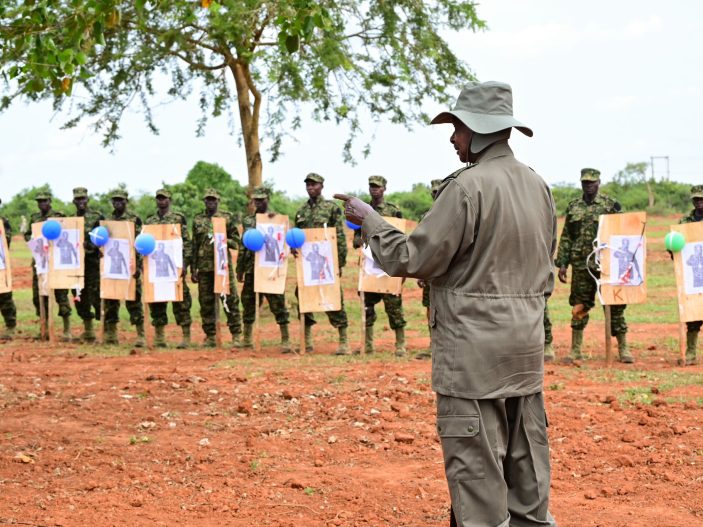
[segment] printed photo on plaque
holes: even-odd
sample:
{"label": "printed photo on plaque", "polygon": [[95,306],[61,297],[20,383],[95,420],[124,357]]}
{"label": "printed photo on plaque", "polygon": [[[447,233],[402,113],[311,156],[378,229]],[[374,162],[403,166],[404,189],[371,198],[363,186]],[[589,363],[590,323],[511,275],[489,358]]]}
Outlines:
{"label": "printed photo on plaque", "polygon": [[5,253],[4,246],[1,242],[0,245],[0,270],[4,270],[7,268],[6,259],[7,257]]}
{"label": "printed photo on plaque", "polygon": [[109,279],[126,280],[130,280],[130,271],[129,267],[130,255],[130,247],[129,240],[125,239],[110,239],[107,250],[104,255],[106,259],[104,277]]}
{"label": "printed photo on plaque", "polygon": [[285,225],[281,224],[267,223],[262,223],[257,225],[257,229],[264,235],[264,246],[259,261],[259,266],[264,267],[278,267],[285,257],[284,248],[284,243]]}
{"label": "printed photo on plaque", "polygon": [[309,286],[326,285],[335,283],[335,279],[333,271],[333,264],[332,247],[329,241],[322,241],[305,243],[302,248],[302,255],[304,262],[304,285]]}
{"label": "printed photo on plaque", "polygon": [[686,243],[681,252],[683,265],[684,285],[685,294],[689,295],[703,293],[703,243],[694,243]]}
{"label": "printed photo on plaque", "polygon": [[[170,282],[175,282],[179,279],[177,268],[183,264],[179,261],[182,257],[181,250],[182,245],[179,240],[157,240],[155,251],[148,256],[149,260],[149,281],[153,283]],[[181,258],[177,259],[179,255]]]}
{"label": "printed photo on plaque", "polygon": [[611,283],[625,286],[638,286],[643,283],[644,279],[644,256],[642,248],[642,237],[638,235],[627,236],[621,235],[613,235],[610,239],[610,279]]}
{"label": "printed photo on plaque", "polygon": [[373,258],[372,252],[369,246],[364,246],[362,251],[364,256],[364,270],[367,274],[380,277],[384,276],[388,276]]}
{"label": "printed photo on plaque", "polygon": [[54,243],[54,249],[53,268],[59,270],[80,269],[81,263],[80,264],[79,239],[80,241],[79,231],[74,229],[63,229],[58,239]]}
{"label": "printed photo on plaque", "polygon": [[216,273],[217,275],[222,276],[227,275],[227,243],[225,234],[221,233],[215,233],[214,238]]}
{"label": "printed photo on plaque", "polygon": [[31,252],[35,263],[36,273],[39,274],[44,274],[48,273],[48,242],[44,237],[31,239],[27,244]]}

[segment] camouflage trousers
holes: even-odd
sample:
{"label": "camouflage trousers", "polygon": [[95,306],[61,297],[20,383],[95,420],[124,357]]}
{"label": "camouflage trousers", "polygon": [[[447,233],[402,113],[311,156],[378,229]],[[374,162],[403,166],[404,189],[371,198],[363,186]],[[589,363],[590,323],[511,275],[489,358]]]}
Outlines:
{"label": "camouflage trousers", "polygon": [[[64,317],[70,316],[72,311],[68,295],[68,290],[64,289],[56,289],[54,292],[54,297],[59,308],[59,316]],[[40,316],[39,291],[37,274],[35,269],[33,267],[33,278],[32,285],[33,303],[35,307],[36,316]],[[44,307],[48,312],[48,297],[43,297]]]}
{"label": "camouflage trousers", "polygon": [[85,320],[100,319],[100,262],[98,257],[85,257],[85,266],[84,287],[81,291],[80,300],[76,299],[75,291],[72,291],[75,304],[76,310],[81,319]]}
{"label": "camouflage trousers", "polygon": [[[256,319],[256,294],[254,290],[254,273],[245,273],[244,280],[241,296],[241,302],[243,310],[243,314],[242,319],[245,324],[253,324]],[[268,300],[271,311],[274,315],[278,325],[285,325],[289,323],[289,312],[286,306],[284,294],[269,294],[261,293],[259,302],[263,302],[263,296]]]}
{"label": "camouflage trousers", "polygon": [[[136,291],[135,300],[129,300],[125,301],[126,308],[130,316],[130,323],[133,325],[140,325],[144,323],[144,318],[143,307],[141,299],[142,293],[141,280],[141,276],[136,279]],[[119,322],[119,318],[120,300],[104,299],[105,319],[105,323],[107,324]]]}
{"label": "camouflage trousers", "polygon": [[5,293],[0,293],[0,313],[2,314],[5,324],[8,328],[12,328],[16,327],[16,306],[13,299],[12,292]]}
{"label": "camouflage trousers", "polygon": [[424,287],[423,286],[422,301],[422,305],[429,308],[430,306],[430,286],[429,284]]}
{"label": "camouflage trousers", "polygon": [[224,299],[217,300],[218,295],[214,293],[215,279],[215,275],[214,271],[201,271],[198,275],[198,289],[202,327],[204,332],[208,336],[214,336],[216,332],[216,309],[219,309],[220,302],[224,303],[226,307],[226,312],[227,324],[232,335],[236,335],[241,334],[241,316],[239,310],[239,300],[234,278],[230,270],[230,294],[226,295]]}
{"label": "camouflage trousers", "polygon": [[[183,281],[183,302],[171,302],[173,315],[178,326],[190,326],[192,322],[191,314],[192,298],[189,287],[184,276]],[[151,317],[151,322],[153,326],[164,326],[168,324],[168,318],[167,309],[169,302],[149,303],[149,309]]]}
{"label": "camouflage trousers", "polygon": [[366,328],[373,326],[377,318],[374,306],[382,300],[384,304],[385,310],[389,320],[389,325],[393,330],[405,327],[406,323],[403,316],[402,300],[402,296],[389,294],[366,292],[364,295],[365,321]]}
{"label": "camouflage trousers", "polygon": [[548,306],[545,300],[544,319],[544,332],[545,336],[544,341],[545,344],[551,344],[553,341],[552,328],[552,324],[549,315],[549,311]]}
{"label": "camouflage trousers", "polygon": [[[348,328],[348,321],[346,312],[344,308],[344,295],[340,284],[341,302],[341,309],[338,311],[325,311],[331,325],[336,328]],[[305,322],[305,326],[311,326],[317,324],[313,314],[314,313],[305,313],[304,316]],[[295,293],[295,297],[298,298],[298,289],[296,286]],[[300,317],[300,308],[298,304],[298,314]]]}
{"label": "camouflage trousers", "polygon": [[[569,304],[573,307],[571,325],[572,329],[583,330],[587,326],[589,318],[588,311],[594,307],[597,290],[597,284],[586,269],[572,269],[571,291],[569,299]],[[614,335],[625,334],[627,331],[627,326],[624,315],[626,305],[611,305],[611,333]],[[599,278],[599,272],[594,272],[595,276]],[[578,308],[575,306],[582,306]]]}

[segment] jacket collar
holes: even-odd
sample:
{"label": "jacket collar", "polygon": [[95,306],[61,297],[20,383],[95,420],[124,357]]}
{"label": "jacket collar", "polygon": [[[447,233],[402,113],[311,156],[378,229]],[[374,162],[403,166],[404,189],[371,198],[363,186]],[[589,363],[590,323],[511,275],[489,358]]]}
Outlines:
{"label": "jacket collar", "polygon": [[514,155],[512,150],[506,141],[505,141],[495,143],[484,150],[480,155],[476,163],[476,164],[500,157],[508,156],[512,156]]}

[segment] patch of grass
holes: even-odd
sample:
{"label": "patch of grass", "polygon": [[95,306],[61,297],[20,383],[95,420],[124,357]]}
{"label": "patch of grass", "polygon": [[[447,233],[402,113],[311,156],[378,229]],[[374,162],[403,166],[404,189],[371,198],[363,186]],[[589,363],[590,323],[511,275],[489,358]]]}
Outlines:
{"label": "patch of grass", "polygon": [[306,495],[311,496],[315,494],[315,489],[311,487],[306,487],[303,491]]}
{"label": "patch of grass", "polygon": [[152,441],[150,437],[145,435],[143,436],[131,436],[129,442],[130,445],[149,443]]}

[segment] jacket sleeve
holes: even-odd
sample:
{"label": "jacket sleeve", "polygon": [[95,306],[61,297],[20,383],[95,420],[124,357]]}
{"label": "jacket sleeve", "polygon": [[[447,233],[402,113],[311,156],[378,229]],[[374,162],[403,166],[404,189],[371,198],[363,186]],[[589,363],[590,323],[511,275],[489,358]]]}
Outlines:
{"label": "jacket sleeve", "polygon": [[[235,273],[238,275],[244,274],[246,270],[246,261],[248,258],[247,250],[244,246],[240,236],[239,238],[237,260],[236,264]],[[246,232],[247,226],[245,217],[242,222],[243,232]]]}
{"label": "jacket sleeve", "polygon": [[9,248],[11,244],[12,234],[12,230],[11,225],[8,219],[4,218],[2,219],[8,248]]}
{"label": "jacket sleeve", "polygon": [[241,237],[237,225],[238,221],[234,215],[229,217],[227,224],[227,230],[228,248],[235,250],[241,250],[242,244]]}
{"label": "jacket sleeve", "polygon": [[194,219],[192,225],[192,244],[193,244],[191,256],[191,274],[198,269],[198,261],[200,242],[200,237],[198,233],[197,226],[197,219]]}
{"label": "jacket sleeve", "polygon": [[183,243],[183,256],[184,266],[187,266],[191,262],[192,258],[192,248],[193,250],[192,240],[188,232],[186,216],[180,215],[181,221],[181,235]]}
{"label": "jacket sleeve", "polygon": [[346,239],[343,226],[342,214],[340,208],[333,202],[333,208],[330,217],[330,223],[334,223],[336,230],[339,265],[340,269],[346,265],[347,250]]}
{"label": "jacket sleeve", "polygon": [[470,198],[455,181],[451,181],[437,197],[436,205],[425,216],[414,231],[408,236],[391,226],[375,211],[365,218],[362,228],[362,235],[367,241],[377,262],[384,271],[391,276],[430,279],[440,276],[446,273],[456,255],[468,251],[473,242],[473,234],[476,223],[476,211]]}
{"label": "jacket sleeve", "polygon": [[558,246],[557,256],[555,262],[556,266],[561,267],[568,267],[570,258],[571,250],[573,243],[569,226],[571,219],[570,209],[567,209],[565,220]]}

